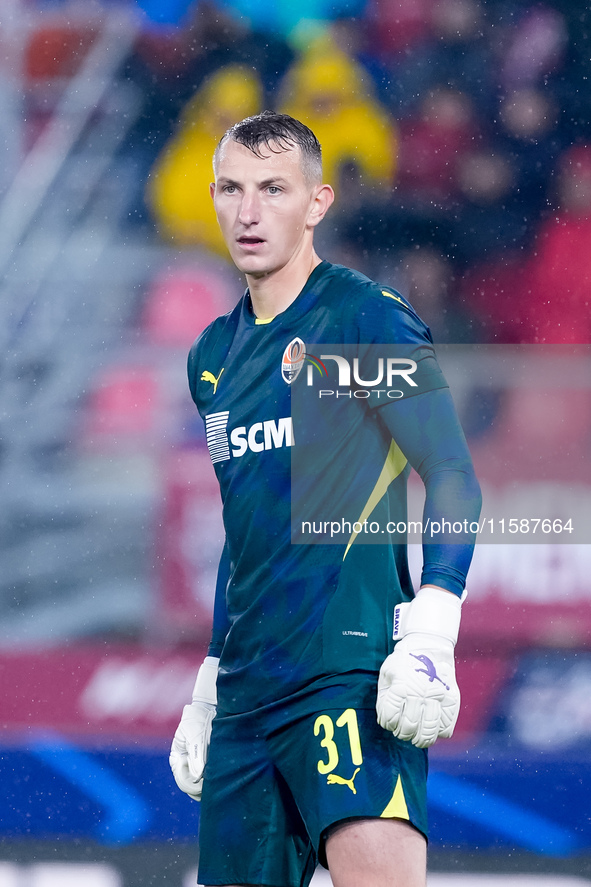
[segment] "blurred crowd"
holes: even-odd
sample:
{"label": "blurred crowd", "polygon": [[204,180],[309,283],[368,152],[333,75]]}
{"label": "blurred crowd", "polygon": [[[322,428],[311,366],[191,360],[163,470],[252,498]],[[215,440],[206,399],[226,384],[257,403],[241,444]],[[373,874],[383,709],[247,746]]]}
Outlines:
{"label": "blurred crowd", "polygon": [[[436,343],[591,343],[591,115],[590,62],[591,8],[584,0],[151,0],[12,0],[7,6],[22,11],[21,23],[0,17],[0,206],[16,178],[20,158],[34,159],[36,175],[18,176],[26,212],[29,183],[41,202],[17,251],[2,296],[6,349],[0,485],[7,500],[0,603],[6,644],[34,629],[46,640],[108,631],[142,637],[147,630],[168,643],[207,633],[221,531],[218,493],[198,416],[186,391],[186,352],[202,328],[237,301],[244,286],[222,243],[209,194],[213,150],[229,125],[264,108],[290,112],[309,124],[322,142],[326,178],[335,187],[337,202],[316,233],[319,253],[400,289],[430,326]],[[514,505],[545,515],[540,503],[553,496],[551,512],[584,517],[591,421],[585,352],[566,348],[574,363],[563,364],[546,349],[465,349],[451,384],[477,467],[495,509]],[[527,643],[585,644],[588,622],[578,614],[589,592],[587,563],[549,545],[546,562],[527,544],[515,569],[516,547],[476,569],[474,586],[482,595],[483,615],[474,617],[473,638],[518,643],[499,617],[489,625],[489,596],[499,614],[498,596],[544,603],[563,593],[571,610],[558,624],[551,606],[543,634],[524,608],[522,618]],[[14,215],[5,209],[2,243],[16,241]],[[33,569],[22,555],[27,547],[36,555]],[[486,359],[501,354],[494,373]]]}
{"label": "blurred crowd", "polygon": [[516,0],[388,0],[310,5],[325,18],[293,18],[294,3],[272,3],[266,17],[254,14],[247,2],[201,1],[186,5],[177,23],[165,26],[147,18],[124,74],[142,88],[144,111],[126,144],[145,175],[144,203],[134,208],[137,217],[147,216],[159,237],[180,247],[197,247],[226,257],[208,195],[212,152],[223,131],[236,120],[265,108],[287,112],[310,124],[322,143],[326,178],[336,187],[337,203],[320,233],[320,250],[333,261],[341,261],[403,290],[428,321],[438,341],[581,343],[590,341],[591,225],[591,93],[584,31],[591,22],[586,3]]}

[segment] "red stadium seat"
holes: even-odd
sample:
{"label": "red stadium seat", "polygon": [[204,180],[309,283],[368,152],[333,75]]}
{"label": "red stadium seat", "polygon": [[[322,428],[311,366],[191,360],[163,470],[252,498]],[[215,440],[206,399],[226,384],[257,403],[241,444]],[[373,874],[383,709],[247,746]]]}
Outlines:
{"label": "red stadium seat", "polygon": [[25,75],[31,81],[50,80],[60,77],[69,78],[77,72],[85,56],[98,34],[96,26],[92,24],[72,24],[68,22],[56,23],[41,27],[32,32],[25,50]]}
{"label": "red stadium seat", "polygon": [[46,15],[34,21],[25,41],[22,64],[23,68],[22,83],[25,107],[24,146],[27,151],[35,144],[48,122],[70,79],[77,75],[88,53],[101,31],[101,23],[90,15],[79,18],[75,22],[62,15]]}
{"label": "red stadium seat", "polygon": [[188,348],[200,332],[217,316],[229,310],[236,299],[226,279],[215,271],[187,267],[173,270],[168,269],[155,278],[152,284],[145,307],[143,318],[143,326],[151,342],[155,344]]}
{"label": "red stadium seat", "polygon": [[107,436],[135,436],[145,434],[155,430],[157,422],[159,399],[158,381],[155,372],[145,365],[130,365],[111,366],[104,372],[90,398],[84,435],[89,439]]}

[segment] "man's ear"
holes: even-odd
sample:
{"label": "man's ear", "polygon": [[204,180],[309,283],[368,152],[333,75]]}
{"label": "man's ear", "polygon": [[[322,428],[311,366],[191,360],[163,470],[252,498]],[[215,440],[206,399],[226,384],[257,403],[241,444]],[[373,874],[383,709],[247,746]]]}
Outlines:
{"label": "man's ear", "polygon": [[315,227],[324,217],[334,201],[335,197],[334,192],[331,186],[327,184],[323,184],[317,189],[308,219],[308,226]]}
{"label": "man's ear", "polygon": [[210,183],[209,188],[211,198],[213,199],[215,194],[215,183],[211,182],[213,183]]}

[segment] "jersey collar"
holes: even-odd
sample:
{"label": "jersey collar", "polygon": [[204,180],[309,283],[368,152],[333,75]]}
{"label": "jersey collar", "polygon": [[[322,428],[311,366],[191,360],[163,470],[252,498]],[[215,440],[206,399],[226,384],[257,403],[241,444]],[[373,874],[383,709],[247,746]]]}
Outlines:
{"label": "jersey collar", "polygon": [[291,322],[304,315],[317,303],[317,292],[316,285],[331,265],[328,261],[323,260],[312,271],[304,286],[294,301],[282,312],[271,318],[260,319],[255,316],[252,306],[249,290],[245,291],[243,299],[243,316],[248,323],[253,326],[258,326],[262,328],[275,327],[286,322]]}

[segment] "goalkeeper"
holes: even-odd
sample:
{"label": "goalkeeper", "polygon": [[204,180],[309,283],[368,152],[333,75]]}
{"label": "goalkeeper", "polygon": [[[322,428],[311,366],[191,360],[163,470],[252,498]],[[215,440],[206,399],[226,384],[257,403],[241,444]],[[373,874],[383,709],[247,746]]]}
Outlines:
{"label": "goalkeeper", "polygon": [[[461,703],[453,666],[466,576],[474,542],[470,534],[424,542],[421,586],[416,595],[411,585],[404,539],[384,537],[384,544],[368,544],[359,534],[314,545],[294,537],[292,515],[315,517],[329,501],[354,523],[370,518],[381,526],[406,520],[406,481],[412,465],[426,484],[424,521],[470,526],[480,513],[480,491],[447,384],[436,362],[429,330],[401,294],[347,268],[322,260],[314,250],[314,230],[329,210],[334,194],[322,180],[321,149],[312,131],[290,116],[266,112],[232,126],[216,149],[211,192],[225,243],[248,288],[235,310],[211,323],[192,348],[188,362],[190,391],[205,424],[207,443],[220,485],[226,538],[218,573],[211,644],[173,742],[169,761],[179,787],[201,803],[199,831],[199,884],[206,885],[268,885],[272,887],[306,887],[318,862],[329,868],[335,887],[424,887],[426,878],[426,800],[427,748],[440,737],[451,737]],[[355,366],[355,379],[371,379],[372,347],[391,355],[404,353],[413,378],[392,400],[370,382],[347,392],[345,366]],[[308,355],[328,355],[324,343],[343,343],[344,357],[324,362],[340,369],[321,384],[338,395],[309,400],[310,413],[291,411],[313,377],[303,370]],[[299,466],[299,483],[292,483],[292,455]]]}

